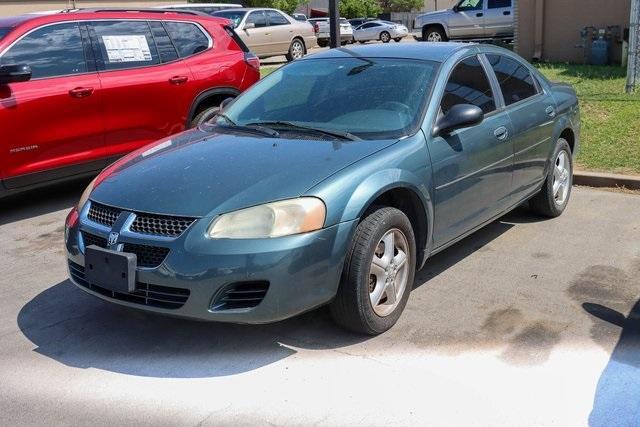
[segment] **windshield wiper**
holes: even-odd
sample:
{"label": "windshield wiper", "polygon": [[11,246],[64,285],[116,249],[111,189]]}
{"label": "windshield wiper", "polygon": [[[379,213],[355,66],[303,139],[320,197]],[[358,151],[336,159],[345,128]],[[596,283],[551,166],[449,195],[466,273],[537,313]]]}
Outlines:
{"label": "windshield wiper", "polygon": [[262,126],[258,124],[238,125],[231,119],[223,113],[220,113],[215,116],[223,118],[229,124],[229,128],[247,131],[254,132],[258,132],[275,138],[279,137],[279,133],[275,130],[268,127]]}
{"label": "windshield wiper", "polygon": [[311,126],[303,125],[295,122],[289,121],[266,121],[264,122],[257,122],[248,124],[247,126],[280,126],[303,131],[309,131],[323,134],[348,140],[354,141],[361,140],[359,137],[349,132],[337,130],[320,128]]}

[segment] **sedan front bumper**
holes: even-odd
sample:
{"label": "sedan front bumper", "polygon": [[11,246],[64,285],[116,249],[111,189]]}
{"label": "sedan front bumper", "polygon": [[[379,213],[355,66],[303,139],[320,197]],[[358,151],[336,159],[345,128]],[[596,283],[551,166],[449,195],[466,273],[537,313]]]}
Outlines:
{"label": "sedan front bumper", "polygon": [[[133,233],[121,234],[120,241],[130,247],[161,246],[169,250],[161,265],[154,268],[136,268],[136,292],[122,294],[98,287],[85,281],[85,245],[108,239],[109,233],[104,227],[89,220],[84,209],[79,221],[65,232],[65,238],[70,278],[80,288],[103,299],[126,306],[175,316],[205,320],[242,323],[265,323],[281,320],[309,310],[329,302],[336,295],[347,247],[356,224],[355,220],[338,224],[315,232],[278,238],[237,240],[227,239],[208,239],[205,234],[211,218],[199,219],[182,235],[173,240],[158,241],[147,236],[138,236]],[[258,283],[267,291],[260,294],[260,300],[253,308],[219,303],[229,289],[246,289],[245,284],[250,288]]]}

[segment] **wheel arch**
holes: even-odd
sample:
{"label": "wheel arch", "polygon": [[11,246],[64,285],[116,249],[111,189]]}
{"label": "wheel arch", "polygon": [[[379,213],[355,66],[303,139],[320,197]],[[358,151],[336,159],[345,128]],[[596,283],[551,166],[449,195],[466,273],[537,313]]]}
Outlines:
{"label": "wheel arch", "polygon": [[236,97],[242,92],[234,87],[219,87],[215,88],[209,89],[198,94],[191,104],[187,117],[186,126],[188,127],[194,118],[202,109],[211,106],[218,105],[223,100],[228,97]]}
{"label": "wheel arch", "polygon": [[386,170],[373,174],[356,188],[351,198],[347,203],[342,218],[362,218],[373,206],[385,206],[394,207],[404,212],[411,222],[416,239],[417,255],[417,265],[418,269],[422,268],[430,251],[433,227],[433,205],[427,189],[422,180],[406,171],[400,170]]}

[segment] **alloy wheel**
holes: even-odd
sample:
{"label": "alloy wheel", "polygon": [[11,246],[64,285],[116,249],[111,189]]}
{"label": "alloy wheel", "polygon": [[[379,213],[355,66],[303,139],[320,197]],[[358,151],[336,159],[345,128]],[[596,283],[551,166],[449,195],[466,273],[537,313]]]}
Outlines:
{"label": "alloy wheel", "polygon": [[441,34],[435,31],[433,31],[429,33],[427,37],[427,41],[432,42],[441,42],[442,40]]}
{"label": "alloy wheel", "polygon": [[390,40],[390,35],[386,32],[382,32],[380,36],[380,40],[385,43],[389,42]]}
{"label": "alloy wheel", "polygon": [[369,297],[374,311],[378,316],[383,317],[390,315],[395,310],[401,299],[407,285],[409,274],[409,265],[410,247],[406,237],[401,230],[395,228],[386,232],[376,246],[371,263],[369,277]]}
{"label": "alloy wheel", "polygon": [[292,43],[291,50],[291,56],[295,59],[301,59],[304,55],[304,47],[303,47],[301,42],[297,40],[296,40]]}
{"label": "alloy wheel", "polygon": [[559,152],[555,162],[553,174],[553,184],[552,188],[554,200],[558,206],[562,206],[566,201],[568,195],[570,184],[571,169],[569,155],[566,151],[563,150]]}

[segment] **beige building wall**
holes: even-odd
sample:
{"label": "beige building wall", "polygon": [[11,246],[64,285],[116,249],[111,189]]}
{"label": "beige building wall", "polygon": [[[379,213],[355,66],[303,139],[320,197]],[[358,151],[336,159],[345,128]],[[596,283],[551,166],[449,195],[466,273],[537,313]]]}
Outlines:
{"label": "beige building wall", "polygon": [[422,11],[432,11],[446,9],[451,8],[460,0],[424,0],[424,6]]}
{"label": "beige building wall", "polygon": [[[586,25],[604,29],[608,26],[619,25],[621,37],[623,29],[629,27],[630,13],[630,0],[516,0],[518,9],[517,16],[517,34],[516,49],[519,54],[529,60],[533,58],[545,61],[582,63],[584,56],[584,50],[576,47],[581,41],[580,32]],[[615,61],[620,61],[622,48],[621,43],[613,43],[613,49],[612,56]]]}
{"label": "beige building wall", "polygon": [[[69,7],[72,3],[71,1],[61,0],[41,0],[19,1],[6,1],[0,0],[0,17],[18,15],[31,12],[65,9]],[[173,4],[186,2],[186,0],[171,1],[163,0],[140,0],[136,1],[98,0],[75,0],[76,7],[86,8],[97,7],[148,7],[165,4]]]}

